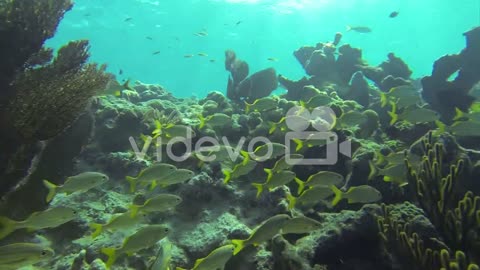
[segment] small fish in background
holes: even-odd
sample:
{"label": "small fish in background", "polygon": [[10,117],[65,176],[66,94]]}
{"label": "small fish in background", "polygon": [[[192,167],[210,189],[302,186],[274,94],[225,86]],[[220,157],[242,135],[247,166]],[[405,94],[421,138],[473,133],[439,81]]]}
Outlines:
{"label": "small fish in background", "polygon": [[232,117],[222,113],[215,113],[205,118],[202,114],[199,114],[198,116],[200,123],[198,127],[200,129],[201,129],[207,125],[211,127],[216,127],[221,126],[219,127],[230,125],[231,127],[232,121]]}
{"label": "small fish in background", "polygon": [[313,219],[303,216],[297,216],[299,217],[294,217],[287,221],[285,223],[282,229],[281,233],[284,234],[304,234],[312,232],[312,231],[320,229],[322,225],[321,223]]}
{"label": "small fish in background", "polygon": [[130,86],[130,80],[125,81],[125,83],[121,84],[116,80],[115,79],[111,79],[107,84],[105,88],[98,93],[99,96],[112,95],[119,97],[122,95],[122,91],[125,90],[135,91],[135,89]]}
{"label": "small fish in background", "polygon": [[121,247],[117,248],[102,248],[101,252],[108,256],[108,259],[106,263],[107,269],[110,269],[115,262],[118,256],[122,254],[132,255],[138,251],[148,248],[154,245],[159,241],[164,238],[169,234],[171,230],[167,226],[163,225],[150,225],[143,227],[133,234],[125,239]]}
{"label": "small fish in background", "polygon": [[256,166],[258,163],[252,160],[248,159],[246,163],[244,162],[237,164],[231,169],[223,169],[222,171],[224,175],[224,184],[226,184],[233,179],[236,179],[251,172]]}
{"label": "small fish in background", "polygon": [[373,179],[378,176],[383,176],[383,180],[386,182],[391,182],[396,184],[401,187],[409,184],[405,179],[408,170],[404,162],[397,164],[389,164],[383,168],[379,168],[371,161],[369,161],[369,166],[370,172],[368,178],[369,181]]}
{"label": "small fish in background", "polygon": [[160,54],[160,51],[156,51],[152,53],[152,55],[156,55]]}
{"label": "small fish in background", "polygon": [[77,212],[71,208],[65,207],[57,207],[55,208],[51,208],[44,211],[32,213],[28,218],[22,221],[16,221],[3,216],[0,219],[0,239],[2,239],[16,230],[24,228],[28,230],[33,231],[49,228],[54,228],[64,224],[76,218],[77,216]]}
{"label": "small fish in background", "polygon": [[169,238],[166,238],[161,241],[159,249],[156,256],[148,269],[149,270],[174,270],[172,269],[170,263],[171,265],[172,254],[173,244],[167,239]]}
{"label": "small fish in background", "polygon": [[399,14],[399,12],[398,11],[394,11],[389,14],[389,18],[396,18]]}
{"label": "small fish in background", "polygon": [[338,186],[343,185],[344,181],[344,177],[341,175],[337,173],[329,171],[321,171],[317,173],[309,176],[307,180],[305,181],[304,182],[297,178],[294,180],[297,182],[298,186],[298,194],[300,195],[306,187],[321,186],[321,185],[325,186],[329,186],[333,185]]}
{"label": "small fish in background", "polygon": [[247,113],[247,114],[252,111],[256,111],[263,112],[275,109],[278,105],[278,99],[277,99],[270,97],[263,97],[265,98],[260,98],[255,100],[254,102],[250,104],[246,101],[245,102],[246,107],[245,108],[245,113]]}
{"label": "small fish in background", "polygon": [[136,217],[138,213],[162,212],[168,211],[176,206],[182,202],[182,198],[178,196],[171,194],[160,194],[156,196],[145,201],[143,205],[132,204],[129,208],[131,212],[131,218]]}
{"label": "small fish in background", "polygon": [[347,26],[346,29],[348,31],[354,31],[360,33],[368,33],[372,32],[372,29],[368,27],[364,26]]}
{"label": "small fish in background", "polygon": [[214,59],[210,59],[209,62],[211,63],[215,63],[217,61]]}
{"label": "small fish in background", "polygon": [[270,57],[271,58],[267,58],[267,60],[273,62],[277,62],[279,59],[278,58]]}
{"label": "small fish in background", "polygon": [[139,224],[144,220],[145,216],[141,215],[136,215],[133,219],[131,216],[131,212],[127,212],[123,213],[118,213],[112,216],[108,222],[104,224],[94,223],[89,224],[89,227],[95,231],[91,234],[91,238],[94,239],[100,235],[104,231],[117,231],[123,229],[127,229]]}
{"label": "small fish in background", "polygon": [[320,202],[325,200],[330,197],[334,194],[331,188],[327,186],[314,186],[302,192],[301,196],[295,197],[291,193],[287,193],[288,208],[289,210],[293,209],[297,206],[303,206],[308,207],[313,206]]}
{"label": "small fish in background", "polygon": [[128,17],[124,19],[124,22],[128,22],[134,19],[132,17]]}
{"label": "small fish in background", "polygon": [[144,37],[149,40],[153,40],[153,38],[149,36]]}
{"label": "small fish in background", "polygon": [[120,68],[118,74],[121,75],[123,75],[123,70],[121,69]]}
{"label": "small fish in background", "polygon": [[25,266],[33,265],[53,258],[55,254],[53,250],[41,244],[27,243],[15,243],[13,244],[9,244],[4,246],[0,246],[0,269],[5,270],[10,270],[19,269]]}
{"label": "small fish in background", "polygon": [[202,31],[194,33],[194,35],[201,37],[203,37],[208,36],[208,32],[206,30],[202,30]]}
{"label": "small fish in background", "polygon": [[347,192],[343,192],[335,186],[330,186],[335,195],[334,199],[332,201],[332,206],[336,206],[342,199],[347,199],[349,204],[358,203],[371,203],[380,201],[382,198],[382,194],[376,189],[370,186],[366,185],[360,185],[362,186],[357,186],[349,188]]}
{"label": "small fish in background", "polygon": [[275,177],[267,178],[267,181],[264,183],[252,183],[252,187],[253,185],[257,189],[257,193],[256,198],[259,198],[260,196],[263,192],[266,187],[270,192],[274,189],[278,187],[280,187],[289,183],[295,179],[296,175],[294,172],[285,170],[286,171],[282,171],[275,174]]}
{"label": "small fish in background", "polygon": [[209,55],[206,53],[201,52],[201,53],[196,54],[199,56],[206,57]]}
{"label": "small fish in background", "polygon": [[167,176],[171,174],[176,172],[177,168],[170,164],[162,163],[158,163],[146,168],[139,173],[137,177],[126,176],[126,180],[130,183],[130,191],[135,192],[137,183],[148,183],[148,184],[160,181]]}
{"label": "small fish in background", "polygon": [[[229,245],[222,246],[212,251],[209,255],[204,258],[196,260],[194,267],[190,270],[221,270],[225,269],[226,264],[234,254],[235,249],[234,245],[229,244]],[[176,270],[186,270],[186,269],[178,267],[177,266]]]}
{"label": "small fish in background", "polygon": [[243,21],[241,20],[237,21],[235,24],[236,26],[240,25]]}
{"label": "small fish in background", "polygon": [[191,58],[195,55],[191,54],[188,54],[184,55],[184,58]]}
{"label": "small fish in background", "polygon": [[96,172],[85,172],[74,176],[68,177],[65,181],[63,185],[58,186],[52,183],[47,180],[43,180],[44,185],[48,190],[49,192],[46,198],[46,202],[50,202],[56,194],[61,193],[65,193],[68,195],[77,192],[84,192],[104,183],[109,180],[108,176],[104,174]]}
{"label": "small fish in background", "polygon": [[264,221],[257,227],[256,227],[248,238],[244,240],[238,239],[233,239],[232,243],[235,247],[233,254],[235,255],[243,249],[248,246],[252,245],[257,246],[268,240],[272,239],[275,235],[279,233],[284,225],[290,218],[288,215],[283,214],[279,214],[268,219]]}

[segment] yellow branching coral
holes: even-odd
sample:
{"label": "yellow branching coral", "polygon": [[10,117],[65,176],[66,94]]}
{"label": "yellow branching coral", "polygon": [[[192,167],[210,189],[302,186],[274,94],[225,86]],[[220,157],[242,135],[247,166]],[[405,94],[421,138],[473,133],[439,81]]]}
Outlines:
{"label": "yellow branching coral", "polygon": [[460,195],[460,189],[458,184],[465,166],[464,161],[460,159],[453,165],[443,164],[443,146],[438,143],[433,143],[432,134],[430,133],[421,140],[424,153],[421,165],[417,170],[410,162],[406,161],[408,169],[408,181],[413,188],[417,202],[435,227],[439,234],[441,239],[429,239],[429,245],[416,233],[409,230],[409,224],[405,222],[401,223],[390,216],[390,207],[384,206],[384,216],[378,218],[380,235],[387,247],[394,253],[408,259],[408,266],[415,269],[440,270],[479,270],[480,254],[480,197],[476,196],[471,192]]}

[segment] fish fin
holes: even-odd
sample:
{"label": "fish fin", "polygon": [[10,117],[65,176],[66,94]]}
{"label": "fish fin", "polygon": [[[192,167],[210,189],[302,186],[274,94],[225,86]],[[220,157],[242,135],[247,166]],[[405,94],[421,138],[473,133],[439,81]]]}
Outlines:
{"label": "fish fin", "polygon": [[123,96],[122,95],[122,92],[119,90],[118,90],[114,92],[114,96],[119,97]]}
{"label": "fish fin", "polygon": [[456,107],[455,110],[455,115],[453,119],[455,121],[460,119],[464,117],[465,117],[465,113],[460,110],[460,109]]}
{"label": "fish fin", "polygon": [[199,129],[202,129],[205,125],[206,122],[204,121],[206,121],[202,114],[200,113],[198,116],[200,122],[199,127]]}
{"label": "fish fin", "polygon": [[232,239],[234,240],[231,240],[232,244],[235,246],[233,254],[234,255],[238,254],[245,246],[245,240],[236,239]]}
{"label": "fish fin", "polygon": [[252,184],[256,189],[257,187],[257,191],[256,198],[259,198],[261,194],[262,193],[264,188],[264,184],[256,183],[252,183]]}
{"label": "fish fin", "polygon": [[[392,111],[388,112],[388,114],[389,114],[391,118],[390,125],[394,125],[398,120],[398,114],[396,114],[396,106],[392,106]],[[394,102],[393,104],[395,104]]]}
{"label": "fish fin", "polygon": [[384,176],[383,178],[384,182],[393,182],[393,179],[389,176]]}
{"label": "fish fin", "polygon": [[130,176],[126,176],[126,180],[130,183],[130,192],[135,192],[136,188],[136,182],[137,182],[136,178]]}
{"label": "fish fin", "polygon": [[446,125],[442,122],[440,120],[436,120],[435,123],[438,129],[438,132],[441,133],[445,132],[446,130]]}
{"label": "fish fin", "polygon": [[131,212],[130,215],[131,218],[135,218],[138,213],[139,209],[139,206],[134,204],[132,204],[129,208]]}
{"label": "fish fin", "polygon": [[343,194],[341,190],[336,187],[337,186],[332,185],[331,188],[335,195],[334,199],[332,201],[332,206],[336,206],[342,199],[343,198]]}
{"label": "fish fin", "polygon": [[95,230],[91,235],[91,238],[94,239],[101,234],[101,233],[103,229],[103,225],[101,224],[96,223],[92,223],[88,225],[90,226],[89,227]]}
{"label": "fish fin", "polygon": [[299,150],[303,149],[304,145],[304,142],[302,140],[298,139],[293,139],[293,140],[297,145],[295,149],[296,152],[301,151]]}
{"label": "fish fin", "polygon": [[150,187],[150,191],[154,190],[157,185],[158,185],[156,180],[153,180],[151,183]]}
{"label": "fish fin", "polygon": [[269,135],[273,134],[277,128],[277,124],[273,122],[271,122],[269,130]]}
{"label": "fish fin", "polygon": [[347,24],[346,29],[347,32],[352,30],[352,28],[349,24],[348,26]]}
{"label": "fish fin", "polygon": [[43,180],[44,185],[48,190],[48,194],[46,198],[46,202],[48,203],[49,202],[53,199],[56,194],[56,189],[57,191],[58,186],[52,183],[47,180]]}
{"label": "fish fin", "polygon": [[229,170],[223,170],[224,178],[224,184],[227,184],[231,179],[231,171]]}
{"label": "fish fin", "polygon": [[250,104],[245,101],[245,107],[246,105],[245,110],[245,114],[248,114],[250,111],[250,107],[251,109],[252,104]]}
{"label": "fish fin", "polygon": [[301,107],[306,108],[307,108],[307,103],[306,105],[305,101],[301,100],[299,102]]}
{"label": "fish fin", "polygon": [[16,222],[15,221],[3,216],[1,217],[0,218],[0,239],[3,239],[17,229],[15,227]]}
{"label": "fish fin", "polygon": [[298,199],[289,193],[287,193],[287,199],[289,203],[288,206],[288,210],[290,210],[294,208],[296,204],[297,200]]}
{"label": "fish fin", "polygon": [[107,256],[108,256],[107,262],[105,263],[108,270],[114,264],[117,258],[116,253],[116,249],[114,248],[103,248],[102,247],[101,252]]}
{"label": "fish fin", "polygon": [[386,106],[388,102],[387,94],[383,92],[381,92],[380,95],[381,100],[380,98],[381,106],[382,108]]}
{"label": "fish fin", "polygon": [[368,177],[369,182],[371,180],[378,174],[378,170],[376,166],[374,165],[372,161],[369,161],[369,167],[370,171]]}
{"label": "fish fin", "polygon": [[248,152],[247,151],[243,151],[243,150],[240,152],[241,154],[244,158],[244,160],[242,162],[243,165],[247,165],[250,160],[250,156]]}
{"label": "fish fin", "polygon": [[305,188],[305,182],[304,182],[298,178],[296,176],[294,179],[295,181],[298,185],[298,191],[297,191],[298,193],[296,194],[300,195],[303,191]]}
{"label": "fish fin", "polygon": [[385,156],[381,153],[379,152],[381,151],[376,151],[375,154],[376,160],[374,164],[376,165],[380,165],[384,163],[386,161]]}
{"label": "fish fin", "polygon": [[272,169],[270,169],[264,168],[264,172],[267,173],[267,178],[265,183],[268,183],[271,179],[273,175],[273,173]]}
{"label": "fish fin", "polygon": [[198,267],[198,265],[204,261],[204,258],[201,258],[196,260],[193,268],[196,269],[194,268]]}
{"label": "fish fin", "polygon": [[125,89],[132,91],[136,91],[135,89],[130,86],[130,79],[128,79],[128,81],[127,79],[123,85],[122,83],[122,87]]}

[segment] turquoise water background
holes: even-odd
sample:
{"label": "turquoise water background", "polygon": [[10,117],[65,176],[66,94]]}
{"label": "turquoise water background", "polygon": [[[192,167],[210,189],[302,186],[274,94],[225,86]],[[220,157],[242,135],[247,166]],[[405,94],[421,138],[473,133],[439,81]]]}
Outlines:
{"label": "turquoise water background", "polygon": [[[91,61],[108,64],[109,71],[118,75],[121,68],[123,75],[116,76],[120,80],[128,78],[146,83],[157,83],[166,87],[175,95],[181,97],[195,96],[202,97],[212,90],[225,91],[228,75],[223,65],[225,49],[234,49],[238,57],[247,61],[252,72],[269,67],[275,67],[278,73],[297,80],[306,74],[293,56],[293,51],[304,45],[314,45],[318,42],[331,41],[337,31],[344,33],[342,43],[348,43],[363,50],[364,59],[373,65],[379,64],[392,51],[407,62],[414,72],[414,78],[430,74],[433,62],[442,55],[457,52],[464,48],[465,42],[462,33],[480,24],[480,0],[449,1],[445,0],[336,0],[192,0],[77,0],[73,10],[66,14],[55,37],[46,44],[56,48],[70,40],[89,39],[91,43]],[[367,34],[345,31],[347,25],[371,27],[373,31]],[[204,30],[208,32],[208,36],[201,37],[194,34]],[[389,18],[389,14],[394,11],[400,12],[397,18]],[[207,53],[208,57],[197,56],[198,53]],[[191,58],[184,58],[188,54],[196,55]],[[279,61],[268,61],[274,57]]]}

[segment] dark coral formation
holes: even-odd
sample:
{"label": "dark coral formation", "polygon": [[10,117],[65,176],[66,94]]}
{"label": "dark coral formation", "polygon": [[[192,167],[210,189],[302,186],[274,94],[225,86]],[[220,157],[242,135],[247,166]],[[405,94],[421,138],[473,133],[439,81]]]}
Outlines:
{"label": "dark coral formation", "polygon": [[[480,80],[480,72],[477,70],[480,65],[480,26],[465,33],[466,41],[466,48],[458,54],[443,56],[434,63],[432,74],[422,79],[423,90],[422,94],[424,98],[433,108],[441,113],[445,120],[450,120],[454,115],[456,107],[463,111],[468,111],[475,98],[468,94]],[[451,81],[450,77],[458,72],[458,75]]]}
{"label": "dark coral formation", "polygon": [[225,69],[230,72],[227,87],[227,97],[234,101],[238,101],[243,99],[251,101],[270,95],[272,91],[276,89],[278,85],[276,71],[272,68],[268,68],[257,72],[248,77],[249,73],[249,66],[245,61],[238,59],[235,52],[231,50],[227,50],[225,53]]}
{"label": "dark coral formation", "polygon": [[51,139],[69,127],[80,115],[93,95],[105,86],[109,77],[104,74],[104,67],[99,68],[94,64],[87,64],[88,54],[88,41],[71,42],[60,49],[57,56],[53,59],[53,50],[42,47],[45,40],[53,36],[57,26],[66,11],[72,7],[72,2],[68,0],[56,1],[31,1],[1,1],[0,6],[0,50],[2,61],[0,65],[0,88],[2,92],[0,100],[0,126],[3,132],[0,137],[2,152],[0,158],[0,173],[2,181],[0,194],[5,194],[23,178],[28,178],[26,170],[35,164],[31,162],[39,151],[38,141]]}
{"label": "dark coral formation", "polygon": [[332,85],[342,98],[354,100],[366,107],[370,105],[369,95],[371,87],[364,78],[367,78],[374,82],[377,87],[382,91],[387,91],[396,86],[410,84],[412,72],[406,63],[392,53],[388,53],[388,59],[376,67],[369,66],[367,62],[362,59],[362,51],[347,44],[340,46],[337,51],[337,46],[340,40],[336,35],[335,42],[319,43],[315,46],[304,46],[294,52],[294,55],[310,77],[305,77],[298,81],[291,80],[281,75],[279,77],[279,81],[288,91],[286,98],[293,100],[299,100],[302,95],[303,88],[309,84],[321,89]]}

